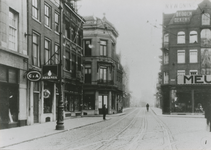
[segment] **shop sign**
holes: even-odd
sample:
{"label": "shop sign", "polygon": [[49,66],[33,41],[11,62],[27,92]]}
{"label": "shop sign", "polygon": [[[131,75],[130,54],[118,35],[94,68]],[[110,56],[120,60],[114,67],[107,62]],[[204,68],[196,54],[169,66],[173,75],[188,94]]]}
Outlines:
{"label": "shop sign", "polygon": [[177,81],[178,84],[211,84],[211,75],[195,75],[193,76],[189,75],[185,75],[183,76],[178,76]]}
{"label": "shop sign", "polygon": [[174,23],[186,23],[190,22],[190,20],[192,16],[192,12],[190,11],[178,11],[175,15],[174,19]]}
{"label": "shop sign", "polygon": [[50,96],[50,91],[48,89],[44,89],[43,94],[44,99],[45,98],[49,98]]}
{"label": "shop sign", "polygon": [[33,82],[39,81],[41,78],[41,73],[38,71],[34,71],[36,70],[32,71],[29,71],[27,74],[27,79]]}
{"label": "shop sign", "polygon": [[47,66],[43,66],[42,70],[43,68],[43,72],[42,79],[45,80],[57,80],[58,78],[58,66],[56,65],[45,65]]}

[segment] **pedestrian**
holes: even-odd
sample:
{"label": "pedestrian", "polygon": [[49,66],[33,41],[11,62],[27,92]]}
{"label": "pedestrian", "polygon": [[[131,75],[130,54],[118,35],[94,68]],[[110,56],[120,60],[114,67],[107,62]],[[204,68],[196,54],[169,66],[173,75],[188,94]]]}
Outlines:
{"label": "pedestrian", "polygon": [[211,131],[211,102],[209,101],[207,106],[205,108],[205,116],[207,124],[207,128],[210,133]]}
{"label": "pedestrian", "polygon": [[147,102],[146,107],[147,111],[149,111],[149,104]]}
{"label": "pedestrian", "polygon": [[106,120],[106,105],[104,103],[102,110],[103,115],[103,119]]}

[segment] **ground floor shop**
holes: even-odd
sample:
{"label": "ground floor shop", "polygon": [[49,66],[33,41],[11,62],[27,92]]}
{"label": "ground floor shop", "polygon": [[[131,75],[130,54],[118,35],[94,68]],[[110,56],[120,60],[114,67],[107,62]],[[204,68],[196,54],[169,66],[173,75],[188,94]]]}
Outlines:
{"label": "ground floor shop", "polygon": [[123,99],[121,92],[114,91],[108,90],[102,90],[98,89],[100,90],[94,90],[92,91],[88,90],[84,90],[83,101],[83,114],[85,115],[89,114],[93,114],[97,115],[98,114],[102,114],[102,109],[104,104],[105,105],[107,109],[106,108],[107,114],[113,114],[118,113],[122,111],[123,104],[122,103],[122,97]]}
{"label": "ground floor shop", "polygon": [[163,111],[163,114],[203,114],[208,101],[211,101],[211,85],[180,85],[174,86],[164,85],[161,87],[162,93],[162,101],[161,103]]}

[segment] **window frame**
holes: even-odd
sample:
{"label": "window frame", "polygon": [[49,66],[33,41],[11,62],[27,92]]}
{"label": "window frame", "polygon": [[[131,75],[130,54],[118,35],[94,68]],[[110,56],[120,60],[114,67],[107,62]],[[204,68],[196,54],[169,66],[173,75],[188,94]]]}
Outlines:
{"label": "window frame", "polygon": [[[107,56],[107,50],[108,42],[105,40],[100,40],[100,56]],[[103,43],[104,42],[106,43]]]}
{"label": "window frame", "polygon": [[[32,51],[31,56],[32,54],[32,65],[39,67],[40,67],[40,34],[36,32],[33,32],[32,37]],[[34,57],[34,47],[35,45],[37,49],[36,50],[37,56],[36,54],[37,57]],[[36,44],[34,41],[34,35],[36,35],[37,39]],[[37,63],[34,62],[34,59],[36,58],[36,61]]]}
{"label": "window frame", "polygon": [[[46,38],[45,37],[44,44],[44,62],[45,64],[49,64],[52,62],[49,62],[49,61],[51,54],[51,50],[50,52],[51,46],[51,40],[50,40]],[[47,46],[46,44],[47,41]]]}
{"label": "window frame", "polygon": [[198,43],[198,35],[197,31],[190,31],[189,36],[189,43],[193,44]]}
{"label": "window frame", "polygon": [[[40,1],[38,0],[32,0],[32,18],[36,19],[36,20],[40,21],[40,8],[39,10],[40,6],[39,8],[40,4]],[[35,15],[34,11],[35,12],[36,10],[36,17]],[[35,3],[34,2],[36,2],[36,6]]]}
{"label": "window frame", "polygon": [[185,39],[186,41],[185,36],[186,36],[184,31],[179,31],[177,34],[177,44],[185,44],[186,43]]}
{"label": "window frame", "polygon": [[[55,22],[55,32],[59,33],[60,32],[60,23],[59,20],[60,20],[60,14],[57,12],[55,11],[55,16],[54,17],[55,17],[54,19],[54,22]],[[56,18],[58,18],[56,19]],[[57,17],[56,17],[57,16]],[[58,20],[57,20],[58,19]],[[58,21],[58,22],[57,22]]]}
{"label": "window frame", "polygon": [[164,62],[164,64],[169,64],[169,53],[168,52],[164,52],[163,58]]}
{"label": "window frame", "polygon": [[[46,26],[50,28],[51,28],[51,18],[52,20],[51,13],[51,9],[52,11],[50,4],[49,6],[46,2],[44,5],[44,22],[45,26]],[[49,9],[46,9],[47,8]]]}
{"label": "window frame", "polygon": [[[9,47],[8,48],[13,51],[18,52],[18,23],[19,19],[18,21],[19,17],[18,12],[17,12],[14,10],[10,8],[9,9],[9,36],[8,40],[9,44],[8,43]],[[13,47],[10,46],[14,45],[13,46]]]}
{"label": "window frame", "polygon": [[[196,49],[193,49],[189,50],[189,63],[198,63],[198,50]],[[192,55],[193,56],[192,54],[191,56],[191,51],[192,52],[196,52],[196,56],[194,57],[196,57],[196,61],[190,61],[193,60],[195,58],[192,57],[192,60],[191,58]]]}
{"label": "window frame", "polygon": [[203,13],[202,16],[202,25],[210,25],[210,14],[208,13]]}
{"label": "window frame", "polygon": [[[180,64],[184,64],[186,62],[185,57],[186,57],[185,54],[185,50],[177,50],[177,63]],[[184,54],[183,59],[185,61],[181,61],[180,63],[181,57],[179,57],[179,54]]]}

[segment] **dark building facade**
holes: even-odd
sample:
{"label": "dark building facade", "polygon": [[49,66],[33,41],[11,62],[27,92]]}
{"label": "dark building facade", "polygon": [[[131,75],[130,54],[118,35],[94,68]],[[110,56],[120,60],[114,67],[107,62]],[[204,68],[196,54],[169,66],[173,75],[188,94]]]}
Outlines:
{"label": "dark building facade", "polygon": [[[28,97],[29,101],[28,108],[28,124],[40,123],[54,121],[57,119],[57,112],[59,96],[58,72],[61,71],[62,91],[64,106],[64,116],[68,116],[71,112],[78,111],[80,105],[82,86],[82,77],[83,77],[81,64],[82,58],[82,42],[83,32],[82,32],[84,20],[78,15],[73,6],[73,1],[69,2],[64,2],[52,0],[29,0],[27,3],[28,17],[27,15],[28,23],[27,35],[29,52],[28,67],[28,71],[39,71],[42,75],[42,79],[38,81],[33,82],[29,80],[28,83]],[[62,57],[61,63],[62,67],[60,70],[60,54]],[[59,9],[60,5],[62,9]]]}
{"label": "dark building facade", "polygon": [[103,19],[95,18],[92,16],[87,17],[83,18],[87,21],[84,25],[84,54],[84,88],[83,92],[84,96],[83,101],[83,110],[84,114],[102,114],[102,106],[105,104],[109,114],[121,112],[122,108],[123,88],[124,90],[123,81],[123,68],[120,63],[120,56],[116,54],[116,49],[118,33],[113,25],[104,17]]}
{"label": "dark building facade", "polygon": [[186,10],[178,11],[172,14],[163,14],[163,43],[161,49],[163,53],[161,70],[162,76],[161,92],[162,96],[161,105],[162,105],[163,113],[171,114],[174,113],[180,113],[184,114],[191,113],[203,113],[204,109],[206,106],[207,102],[211,100],[211,42],[211,24],[210,20],[211,12],[211,2],[207,0],[203,0],[198,6],[197,10]]}

